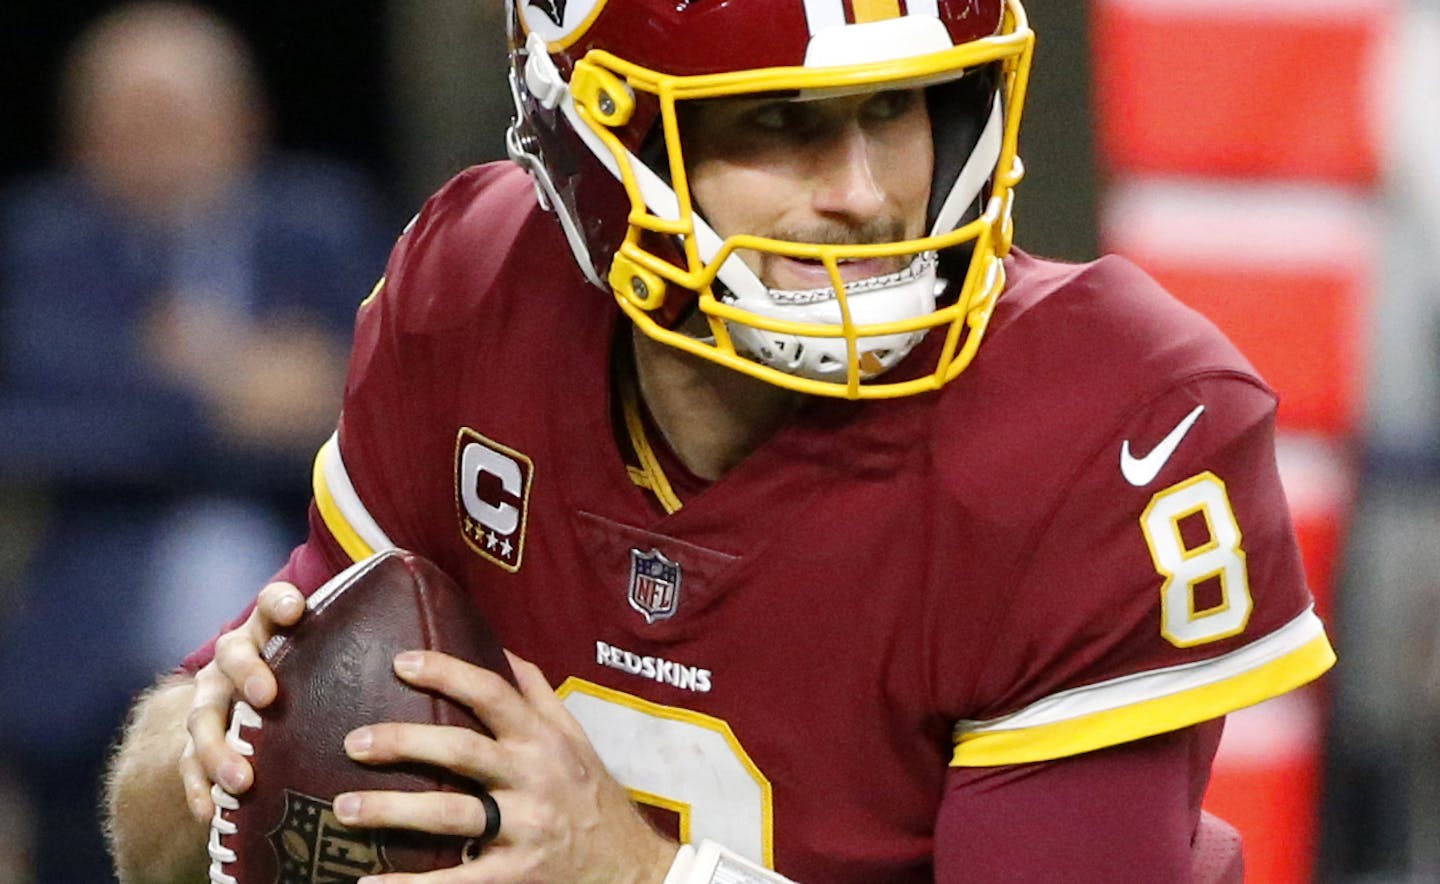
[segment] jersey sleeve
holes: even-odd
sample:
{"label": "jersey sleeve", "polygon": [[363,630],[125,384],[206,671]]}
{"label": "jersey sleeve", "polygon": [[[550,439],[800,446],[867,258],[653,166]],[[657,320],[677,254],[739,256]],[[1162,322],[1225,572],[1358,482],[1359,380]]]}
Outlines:
{"label": "jersey sleeve", "polygon": [[934,879],[941,884],[977,881],[1064,881],[1076,884],[1121,881],[1189,881],[1193,862],[1191,844],[1199,822],[1210,766],[1220,739],[1223,722],[1213,721],[1061,760],[997,767],[954,767],[949,772],[935,830]]}
{"label": "jersey sleeve", "polygon": [[[395,445],[393,428],[412,423],[413,397],[405,396],[401,376],[400,302],[405,293],[406,259],[411,248],[416,222],[412,222],[393,253],[385,274],[359,310],[342,411],[336,431],[317,453],[312,472],[312,541],[328,539],[347,562],[358,561],[374,553],[398,545],[392,535],[404,534],[403,493],[397,493],[387,476],[403,476],[414,470],[403,445]],[[392,469],[383,471],[373,467],[388,460]]]}
{"label": "jersey sleeve", "polygon": [[967,717],[955,726],[952,764],[959,766],[1007,765],[1057,759],[1187,727],[1281,694],[1316,678],[1334,663],[1334,655],[1314,610],[1275,462],[1273,394],[1242,372],[1220,372],[1185,380],[1132,410],[1096,450],[1074,452],[1063,461],[1075,464],[1046,512],[1041,513],[991,637]]}
{"label": "jersey sleeve", "polygon": [[397,546],[433,555],[423,513],[445,504],[453,494],[448,469],[455,440],[433,430],[447,425],[442,418],[461,384],[461,375],[479,344],[466,338],[463,318],[472,307],[464,293],[479,288],[467,274],[485,270],[487,263],[468,237],[476,214],[480,212],[500,171],[495,166],[468,169],[431,198],[401,236],[386,267],[386,273],[359,311],[342,412],[336,432],[320,450],[313,468],[312,485],[318,532],[329,536],[344,554],[345,564]]}

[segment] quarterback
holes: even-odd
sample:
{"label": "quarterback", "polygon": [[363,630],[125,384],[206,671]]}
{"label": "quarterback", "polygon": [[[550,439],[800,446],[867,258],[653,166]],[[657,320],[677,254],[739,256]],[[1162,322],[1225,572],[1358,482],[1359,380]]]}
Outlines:
{"label": "quarterback", "polygon": [[384,278],[360,308],[343,413],[314,467],[310,533],[253,607],[140,701],[113,765],[108,802],[112,843],[124,880],[178,880],[203,871],[214,798],[248,789],[254,772],[224,739],[231,702],[270,703],[276,687],[258,648],[302,615],[301,597],[350,564],[395,546],[430,557],[463,585],[512,653],[519,686],[440,654],[401,654],[397,674],[473,707],[495,738],[382,721],[350,733],[344,749],[359,762],[438,764],[487,786],[495,804],[453,795],[370,792],[339,796],[334,813],[346,825],[494,836],[468,864],[416,880],[440,882],[736,882],[1189,881],[1200,806],[1225,715],[1316,679],[1335,659],[1308,593],[1274,460],[1275,395],[1218,331],[1121,258],[1069,266],[1013,249],[1013,193],[1023,174],[1016,145],[1034,38],[1018,0],[511,0],[512,161],[466,170],[431,199],[399,239]]}

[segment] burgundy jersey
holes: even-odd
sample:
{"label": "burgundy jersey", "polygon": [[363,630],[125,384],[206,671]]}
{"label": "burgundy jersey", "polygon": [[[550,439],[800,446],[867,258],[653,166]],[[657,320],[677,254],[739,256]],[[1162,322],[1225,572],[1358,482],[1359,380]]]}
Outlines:
{"label": "burgundy jersey", "polygon": [[307,591],[351,561],[393,544],[432,558],[463,584],[510,648],[544,669],[616,777],[687,840],[710,838],[803,882],[931,881],[935,824],[949,768],[1053,760],[1210,720],[1315,679],[1334,659],[1313,610],[1273,456],[1274,395],[1222,335],[1122,259],[1063,266],[1016,253],[1006,264],[1009,282],[975,363],[937,394],[862,403],[817,399],[723,478],[682,499],[631,419],[633,447],[618,443],[610,369],[620,312],[579,275],[558,225],[536,205],[528,177],[506,163],[466,171],[435,197],[400,240],[378,292],[362,306],[343,415],[336,435],[316,459],[313,534],[283,574]]}

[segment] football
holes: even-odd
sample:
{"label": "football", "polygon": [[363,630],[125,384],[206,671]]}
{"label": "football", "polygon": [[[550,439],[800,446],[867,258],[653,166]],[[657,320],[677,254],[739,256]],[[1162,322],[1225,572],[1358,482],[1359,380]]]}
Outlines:
{"label": "football", "polygon": [[469,710],[449,700],[409,687],[393,673],[392,660],[400,650],[421,649],[442,651],[514,679],[497,638],[457,585],[433,563],[405,551],[387,551],[365,559],[335,577],[309,597],[305,614],[294,628],[274,637],[263,650],[280,686],[273,704],[259,711],[237,701],[227,739],[254,767],[253,787],[238,797],[214,788],[217,807],[210,829],[211,880],[228,884],[340,882],[387,871],[420,872],[457,866],[476,848],[469,839],[393,830],[356,830],[340,825],[331,808],[336,795],[352,790],[475,791],[478,785],[442,769],[419,765],[367,766],[349,759],[342,745],[346,734],[357,727],[389,720],[484,728]]}

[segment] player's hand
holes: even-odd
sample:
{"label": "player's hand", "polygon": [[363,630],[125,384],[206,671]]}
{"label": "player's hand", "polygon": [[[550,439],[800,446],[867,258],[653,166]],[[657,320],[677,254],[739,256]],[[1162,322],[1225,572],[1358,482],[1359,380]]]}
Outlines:
{"label": "player's hand", "polygon": [[[647,824],[621,785],[608,773],[577,721],[568,712],[536,666],[509,654],[519,690],[499,675],[438,652],[410,652],[397,657],[396,674],[415,687],[444,694],[472,709],[494,735],[493,739],[465,728],[385,722],[353,731],[346,739],[346,751],[353,759],[372,764],[415,762],[436,765],[473,780],[489,791],[499,809],[501,824],[495,839],[482,847],[477,858],[460,868],[418,876],[381,876],[363,879],[366,884],[412,882],[584,882],[632,884],[662,881],[679,847]],[[337,796],[334,810],[343,824],[372,828],[405,828],[446,835],[479,836],[486,829],[486,811],[478,797],[452,793],[358,792]]]}
{"label": "player's hand", "polygon": [[216,783],[233,795],[247,791],[253,781],[253,771],[247,759],[227,745],[225,735],[233,702],[240,697],[257,709],[267,706],[277,695],[277,680],[260,654],[264,644],[280,629],[294,625],[304,612],[304,598],[296,587],[288,583],[272,583],[260,591],[255,608],[243,624],[217,638],[214,658],[196,674],[194,695],[186,722],[189,739],[178,763],[190,811],[198,820],[207,821],[214,812],[210,789]]}

